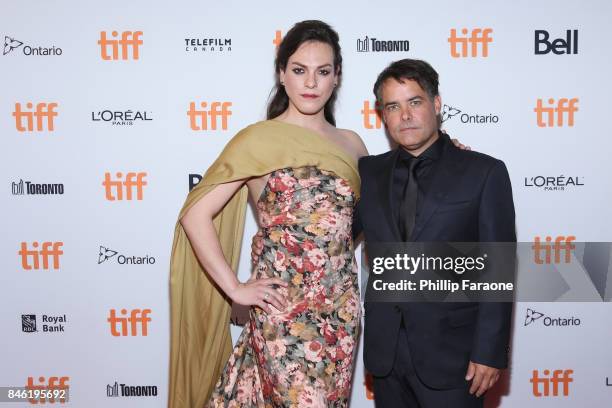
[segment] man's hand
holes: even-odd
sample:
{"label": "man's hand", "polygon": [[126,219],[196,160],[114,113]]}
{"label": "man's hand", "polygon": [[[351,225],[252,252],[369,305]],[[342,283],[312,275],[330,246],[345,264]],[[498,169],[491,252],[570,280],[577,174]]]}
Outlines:
{"label": "man's hand", "polygon": [[465,379],[472,382],[469,392],[471,394],[475,393],[477,397],[480,397],[496,383],[500,377],[500,370],[496,368],[476,363],[470,361]]}
{"label": "man's hand", "polygon": [[263,234],[260,229],[255,236],[254,234],[254,236],[252,242],[252,251],[251,256],[253,264],[256,264],[263,251]]}

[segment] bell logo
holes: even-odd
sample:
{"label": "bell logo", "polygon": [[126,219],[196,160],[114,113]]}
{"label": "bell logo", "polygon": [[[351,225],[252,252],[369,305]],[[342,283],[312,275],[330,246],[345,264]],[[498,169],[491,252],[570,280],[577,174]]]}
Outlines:
{"label": "bell logo", "polygon": [[68,388],[69,390],[68,382],[71,378],[67,376],[59,377],[49,377],[48,380],[44,377],[40,376],[38,379],[39,384],[35,385],[33,377],[28,377],[27,383],[25,387],[30,395],[40,395],[40,397],[34,398],[29,398],[28,401],[32,404],[43,404],[48,403],[52,404],[57,402],[64,403],[68,402]]}
{"label": "bell logo", "polygon": [[[453,58],[478,57],[479,55],[479,44],[481,57],[488,57],[488,44],[494,41],[491,35],[493,31],[491,28],[482,29],[478,28],[472,29],[470,36],[468,36],[469,30],[465,28],[461,30],[462,36],[457,36],[457,29],[451,29],[450,36],[447,41],[450,43],[450,53]],[[468,51],[468,43],[472,45]]]}
{"label": "bell logo", "polygon": [[140,325],[141,329],[140,330],[142,336],[148,336],[148,322],[151,322],[151,318],[147,316],[151,313],[151,309],[132,309],[128,318],[127,316],[128,312],[125,308],[120,310],[122,317],[117,317],[115,309],[110,309],[110,314],[107,320],[110,324],[110,331],[112,335],[116,337],[123,336],[128,336],[128,322],[129,324],[129,336],[138,336],[139,334],[138,326]]}
{"label": "bell logo", "polygon": [[277,49],[278,47],[282,41],[282,31],[280,30],[276,30],[275,33],[275,37],[272,42],[275,46]]}
{"label": "bell logo", "polygon": [[[132,59],[137,60],[139,59],[139,48],[143,43],[141,37],[144,33],[141,31],[125,31],[121,33],[121,39],[116,39],[119,34],[117,31],[112,31],[111,36],[114,39],[108,39],[105,31],[100,32],[100,39],[97,43],[100,45],[101,51],[101,56],[103,60],[129,60],[129,49],[131,46],[132,52]],[[119,57],[119,51],[121,48],[121,57]],[[108,53],[110,47],[111,54]]]}
{"label": "bell logo", "polygon": [[[546,243],[542,244],[539,236],[536,236],[532,248],[534,251],[534,262],[537,264],[549,264],[553,263],[552,254],[554,251],[554,264],[558,264],[561,263],[561,252],[564,251],[564,263],[571,263],[571,251],[575,249],[575,245],[570,242],[577,240],[575,236],[557,236],[554,241],[554,244],[551,245],[552,241],[552,237],[548,235],[545,239]],[[542,260],[542,250],[544,250],[544,260]]]}
{"label": "bell logo", "polygon": [[[136,200],[143,200],[143,190],[147,183],[144,179],[148,174],[145,172],[134,173],[136,172],[130,172],[125,175],[125,180],[122,180],[124,175],[120,172],[116,173],[117,180],[113,181],[111,178],[111,173],[107,172],[106,171],[104,180],[102,184],[105,188],[105,196],[108,201],[118,201],[127,200],[129,201],[133,200],[133,191],[136,190]],[[124,189],[125,191],[125,199],[124,197]]]}
{"label": "bell logo", "polygon": [[534,51],[536,55],[543,55],[551,52],[556,55],[569,54],[578,54],[578,29],[573,30],[566,30],[566,35],[565,39],[561,38],[555,39],[553,42],[549,41],[550,33],[545,30],[535,30],[535,42]]}
{"label": "bell logo", "polygon": [[[560,396],[559,388],[559,384],[562,383],[562,396],[569,396],[569,384],[574,381],[571,376],[575,371],[568,369],[566,370],[554,370],[551,378],[550,374],[550,370],[543,370],[543,377],[539,377],[539,370],[533,370],[533,374],[530,380],[532,384],[532,391],[534,396],[539,397]],[[550,385],[552,382],[552,391]]]}
{"label": "bell logo", "polygon": [[[44,131],[46,122],[46,130],[50,131],[54,131],[54,118],[58,116],[58,114],[54,109],[58,107],[58,103],[37,103],[34,111],[31,110],[35,107],[33,103],[29,102],[25,104],[27,110],[23,111],[21,103],[15,103],[15,109],[12,114],[15,118],[16,129],[20,132]],[[34,127],[34,118],[36,118],[36,127]]]}
{"label": "bell logo", "polygon": [[[555,99],[549,97],[548,102],[549,106],[545,107],[544,108],[542,99],[538,99],[536,107],[534,109],[537,115],[537,127],[564,127],[564,116],[567,116],[567,124],[570,128],[574,126],[574,113],[578,111],[578,107],[576,106],[579,100],[578,98],[574,98],[570,99],[566,98],[561,98],[555,103]],[[556,118],[556,124],[555,121],[555,113],[557,113]]]}
{"label": "bell logo", "polygon": [[50,258],[52,258],[52,268],[57,271],[60,267],[60,256],[65,253],[60,249],[63,245],[63,242],[42,242],[42,250],[38,250],[39,246],[39,242],[33,242],[31,246],[34,249],[28,249],[28,244],[25,242],[21,242],[21,247],[18,253],[21,257],[22,268],[25,270],[40,270],[40,260],[42,257],[42,269],[47,270],[49,269]]}
{"label": "bell logo", "polygon": [[[373,110],[371,107],[370,102],[371,101],[365,100],[361,112],[363,116],[363,125],[365,129],[380,129],[382,125],[381,115],[379,111],[379,104],[375,102]],[[374,118],[374,126],[372,123],[372,118]]]}
{"label": "bell logo", "polygon": [[[191,129],[195,131],[207,130],[217,130],[218,121],[217,117],[221,116],[221,130],[227,130],[228,124],[228,117],[232,115],[232,112],[228,108],[232,106],[232,102],[212,102],[208,111],[206,109],[209,105],[205,102],[201,102],[200,106],[203,110],[196,110],[196,102],[190,102],[189,110],[187,112],[190,122]],[[210,117],[210,129],[209,128],[209,124],[208,117]]]}

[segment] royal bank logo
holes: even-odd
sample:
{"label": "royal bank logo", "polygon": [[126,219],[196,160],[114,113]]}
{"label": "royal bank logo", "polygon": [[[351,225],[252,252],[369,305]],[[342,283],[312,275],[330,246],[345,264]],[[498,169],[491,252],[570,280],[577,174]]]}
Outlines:
{"label": "royal bank logo", "polygon": [[66,314],[60,315],[52,315],[42,314],[40,318],[41,325],[37,325],[37,316],[34,314],[29,314],[25,315],[21,315],[22,319],[22,331],[25,333],[35,333],[40,331],[36,327],[40,327],[42,333],[64,333],[66,328],[67,318]]}
{"label": "royal bank logo", "polygon": [[478,125],[485,124],[497,124],[500,119],[498,115],[490,113],[486,114],[474,113],[470,112],[470,113],[465,112],[458,108],[445,104],[444,105],[441,113],[442,117],[442,123],[446,122],[456,117],[458,117],[461,123],[468,124],[474,124]]}
{"label": "royal bank logo", "polygon": [[149,122],[153,120],[151,112],[142,110],[128,110],[120,111],[107,109],[102,111],[91,112],[91,120],[94,122],[104,122],[113,126],[132,126],[137,123]]}
{"label": "royal bank logo", "polygon": [[218,38],[185,38],[184,41],[185,51],[189,53],[204,53],[208,52],[213,53],[223,53],[232,51],[232,39],[227,37],[222,37]]}
{"label": "royal bank logo", "polygon": [[537,322],[541,323],[544,327],[574,327],[582,325],[581,319],[574,316],[562,317],[556,317],[548,316],[543,313],[527,308],[526,314],[525,316],[524,327],[529,326]]}
{"label": "royal bank logo", "polygon": [[[63,51],[61,48],[55,46],[47,47],[38,46],[26,45],[21,41],[11,36],[6,36],[5,34],[4,41],[3,55],[7,55],[12,53],[16,50],[20,50],[23,55],[28,56],[58,56],[62,55]],[[15,52],[19,54],[19,51]]]}
{"label": "royal bank logo", "polygon": [[64,195],[64,185],[60,183],[53,184],[51,183],[36,183],[29,181],[25,181],[21,179],[17,182],[12,182],[11,187],[12,195]]}
{"label": "royal bank logo", "polygon": [[37,332],[37,328],[36,315],[30,314],[28,315],[22,315],[22,331],[26,333],[32,333]]}
{"label": "royal bank logo", "polygon": [[158,390],[157,386],[151,385],[142,385],[136,386],[119,383],[115,380],[114,384],[107,385],[107,397],[153,397],[158,395]]}
{"label": "royal bank logo", "polygon": [[366,36],[362,39],[357,39],[357,52],[408,52],[410,48],[409,40],[382,40],[372,37]]}
{"label": "royal bank logo", "polygon": [[151,265],[155,264],[156,260],[154,257],[148,255],[139,256],[122,254],[115,250],[109,248],[105,246],[100,245],[99,248],[98,261],[98,265],[105,263],[110,260],[112,260],[121,265]]}
{"label": "royal bank logo", "polygon": [[563,191],[584,186],[584,177],[559,175],[557,176],[533,176],[524,178],[524,186],[528,188],[533,188],[545,191]]}

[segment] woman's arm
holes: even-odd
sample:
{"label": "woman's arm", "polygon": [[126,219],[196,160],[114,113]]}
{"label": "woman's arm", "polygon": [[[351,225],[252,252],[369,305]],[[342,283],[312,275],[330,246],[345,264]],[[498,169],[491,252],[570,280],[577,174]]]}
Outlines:
{"label": "woman's arm", "polygon": [[283,310],[286,304],[285,300],[272,285],[288,286],[285,282],[278,278],[271,278],[251,280],[245,283],[240,283],[225,258],[212,220],[221,210],[236,192],[244,184],[245,180],[237,181],[218,185],[194,204],[180,220],[195,253],[202,266],[223,292],[235,302],[242,305],[256,305],[267,311],[272,311],[270,304],[279,310]]}

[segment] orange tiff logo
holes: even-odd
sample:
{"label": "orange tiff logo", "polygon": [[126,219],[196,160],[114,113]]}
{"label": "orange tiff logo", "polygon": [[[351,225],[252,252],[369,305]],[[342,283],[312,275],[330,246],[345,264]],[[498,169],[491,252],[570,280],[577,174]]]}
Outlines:
{"label": "orange tiff logo", "polygon": [[280,30],[276,30],[275,33],[275,37],[272,42],[275,46],[277,49],[280,44],[282,40],[282,31]]}
{"label": "orange tiff logo", "polygon": [[[447,41],[450,43],[450,53],[453,58],[478,57],[479,56],[488,57],[489,47],[489,43],[493,42],[491,35],[493,31],[491,28],[482,29],[478,28],[472,29],[470,34],[468,29],[464,28],[461,31],[461,36],[457,36],[457,29],[451,29],[450,36]],[[468,44],[470,45],[469,50],[468,49]]]}
{"label": "orange tiff logo", "polygon": [[[121,33],[121,39],[117,39],[119,33],[116,31],[112,31],[111,34],[112,39],[108,39],[106,30],[100,33],[100,38],[97,43],[100,45],[102,60],[126,60],[130,59],[129,54],[130,47],[132,51],[132,59],[137,60],[139,59],[139,48],[143,43],[141,37],[144,33],[141,31],[125,31]],[[119,52],[121,49],[121,56],[119,56]]]}
{"label": "orange tiff logo", "polygon": [[569,384],[574,381],[571,375],[575,372],[571,369],[561,370],[554,370],[551,377],[550,370],[545,370],[543,370],[543,376],[540,376],[538,370],[533,370],[532,378],[529,380],[532,384],[532,391],[534,396],[539,397],[559,396],[560,392],[559,388],[559,384],[562,384],[562,396],[569,396]]}
{"label": "orange tiff logo", "polygon": [[[569,236],[557,236],[554,240],[554,245],[552,236],[547,236],[545,239],[545,243],[542,243],[540,237],[536,235],[532,248],[534,252],[534,262],[537,264],[549,264],[553,263],[552,255],[554,252],[554,264],[558,264],[561,263],[561,252],[564,252],[564,263],[571,263],[571,251],[575,249],[575,245],[571,242],[577,240],[575,236],[571,235]],[[542,259],[542,252],[544,252],[544,259]]]}
{"label": "orange tiff logo", "polygon": [[60,258],[64,253],[62,250],[63,242],[43,242],[41,251],[37,248],[41,247],[38,242],[33,242],[30,246],[34,249],[28,249],[28,244],[25,242],[21,242],[21,247],[17,254],[21,256],[21,262],[23,270],[38,270],[41,268],[41,264],[40,260],[42,259],[42,270],[49,270],[50,259],[52,259],[52,269],[57,270],[60,268]]}
{"label": "orange tiff logo", "polygon": [[[35,110],[31,110],[35,107],[33,103],[29,102],[25,104],[27,110],[23,110],[21,103],[15,103],[15,109],[12,114],[15,118],[16,127],[17,131],[21,132],[44,131],[46,122],[46,130],[50,131],[54,131],[54,118],[58,116],[58,114],[54,109],[58,107],[58,103],[37,103]],[[34,127],[34,123],[36,123],[36,127]]]}
{"label": "orange tiff logo", "polygon": [[208,105],[206,101],[199,104],[202,110],[196,109],[196,102],[190,102],[189,109],[187,112],[190,122],[191,129],[196,131],[205,130],[217,130],[218,122],[218,118],[221,117],[221,130],[227,130],[228,124],[228,117],[232,115],[232,112],[228,109],[232,106],[232,102],[211,102],[208,111],[207,109]]}
{"label": "orange tiff logo", "polygon": [[38,378],[38,384],[34,385],[34,377],[28,377],[27,383],[25,387],[27,391],[32,393],[33,396],[39,395],[38,397],[29,399],[30,404],[44,404],[48,402],[51,404],[58,402],[62,403],[66,403],[68,397],[67,392],[69,387],[68,382],[71,378],[67,376],[59,377],[52,376],[47,379],[42,376]]}
{"label": "orange tiff logo", "polygon": [[106,172],[104,180],[102,183],[105,189],[105,196],[108,201],[112,201],[133,200],[133,192],[136,191],[136,200],[143,200],[143,190],[147,183],[144,179],[148,174],[145,172],[128,172],[125,176],[125,180],[123,177],[123,173],[119,172],[116,173],[116,180],[111,180],[111,172]]}
{"label": "orange tiff logo", "polygon": [[374,108],[371,108],[370,101],[366,100],[363,104],[363,108],[361,112],[363,116],[363,125],[365,129],[380,129],[382,125],[381,114],[379,110],[379,105],[377,102],[374,104]]}
{"label": "orange tiff logo", "polygon": [[570,99],[566,98],[561,98],[556,101],[552,98],[548,98],[548,106],[544,107],[542,99],[538,99],[534,111],[537,115],[537,123],[538,127],[564,127],[564,118],[567,118],[567,124],[570,128],[574,126],[574,113],[578,111],[578,107],[576,106],[579,100],[578,98],[574,98]]}
{"label": "orange tiff logo", "polygon": [[[110,325],[110,331],[112,335],[116,337],[123,336],[138,336],[139,331],[138,327],[140,326],[140,332],[142,336],[148,336],[148,322],[151,322],[151,318],[147,316],[151,313],[151,309],[132,309],[128,317],[128,309],[121,309],[120,313],[122,317],[117,317],[115,309],[110,309],[110,314],[107,320]],[[128,332],[128,323],[129,325],[129,335]]]}

